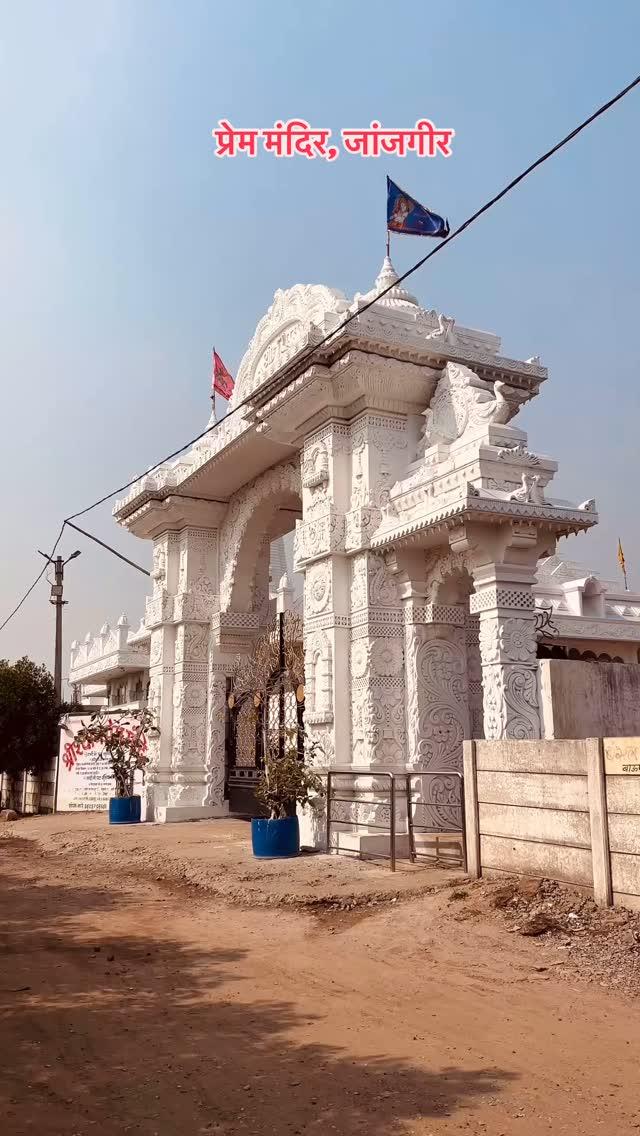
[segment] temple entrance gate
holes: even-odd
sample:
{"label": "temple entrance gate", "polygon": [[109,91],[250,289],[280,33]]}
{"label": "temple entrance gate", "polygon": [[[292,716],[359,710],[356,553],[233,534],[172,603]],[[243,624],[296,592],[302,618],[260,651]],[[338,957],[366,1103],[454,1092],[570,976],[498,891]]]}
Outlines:
{"label": "temple entrance gate", "polygon": [[291,612],[278,612],[265,632],[256,642],[251,654],[240,660],[228,682],[225,740],[225,795],[232,815],[249,817],[263,815],[264,811],[256,796],[256,788],[266,754],[275,751],[281,756],[292,747],[303,759],[304,697],[304,661],[301,618]]}
{"label": "temple entrance gate", "polygon": [[[153,593],[146,602],[145,628],[149,636],[149,704],[161,730],[146,777],[145,818],[164,821],[255,813],[255,783],[266,752],[275,745],[302,746],[303,664],[302,626],[270,625],[269,542],[294,528],[293,571],[303,574],[306,728],[323,771],[348,766],[364,804],[346,808],[374,828],[377,810],[366,788],[377,772],[395,776],[460,770],[463,738],[534,740],[541,736],[534,590],[537,560],[552,554],[557,538],[586,530],[598,521],[593,498],[575,504],[549,496],[557,462],[528,448],[527,433],[511,423],[548,377],[539,359],[516,360],[501,354],[500,339],[423,307],[402,285],[387,256],[372,291],[350,298],[323,285],[298,285],[277,294],[256,328],[238,372],[229,414],[209,427],[185,455],[142,476],[114,509],[119,524],[153,543]],[[430,799],[422,786],[415,789],[430,825],[452,825],[451,802],[446,784]],[[321,848],[326,838],[321,808],[301,816],[302,843]],[[375,833],[360,832],[349,847],[355,852],[375,840]]]}

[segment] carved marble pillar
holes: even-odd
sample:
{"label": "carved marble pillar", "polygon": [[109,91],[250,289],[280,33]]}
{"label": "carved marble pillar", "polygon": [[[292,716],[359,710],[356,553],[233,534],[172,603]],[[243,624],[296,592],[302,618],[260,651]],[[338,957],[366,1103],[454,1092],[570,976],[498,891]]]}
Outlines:
{"label": "carved marble pillar", "polygon": [[261,634],[265,632],[269,623],[270,615],[270,586],[277,587],[279,580],[270,581],[271,535],[267,532],[261,535],[257,551],[251,610],[258,615]]}
{"label": "carved marble pillar", "polygon": [[301,466],[302,496],[302,520],[297,522],[294,549],[295,569],[304,573],[305,725],[307,731],[321,746],[323,765],[348,762],[350,752],[350,723],[348,685],[349,566],[344,553],[344,519],[348,504],[350,437],[348,425],[335,421],[310,435],[305,441]]}
{"label": "carved marble pillar", "polygon": [[472,614],[467,603],[465,613],[465,630],[467,669],[468,703],[469,707],[470,737],[478,740],[484,738],[483,691],[482,680],[482,662],[480,654],[479,639],[480,618],[478,614]]}
{"label": "carved marble pillar", "polygon": [[465,604],[426,603],[410,584],[403,587],[405,640],[407,747],[408,761],[416,767],[455,771],[462,768],[463,739],[469,737],[469,718],[465,632]]}
{"label": "carved marble pillar", "polygon": [[521,563],[485,564],[474,572],[475,592],[470,601],[470,611],[480,615],[479,643],[482,665],[484,736],[489,740],[504,738],[520,740],[535,739],[541,737],[541,722],[538,701],[537,670],[537,646],[534,615],[534,570]]}
{"label": "carved marble pillar", "polygon": [[175,630],[171,779],[166,808],[161,819],[170,820],[217,816],[224,814],[224,710],[225,700],[224,675],[211,646],[210,624],[216,601],[218,574],[218,530],[188,527],[173,535],[178,537],[178,575],[173,607]]}
{"label": "carved marble pillar", "polygon": [[379,525],[383,510],[389,502],[391,488],[403,471],[407,463],[409,440],[408,424],[406,417],[365,413],[351,425],[351,460],[345,531],[345,548],[349,551],[357,551],[368,547],[371,535]]}
{"label": "carved marble pillar", "polygon": [[176,637],[173,614],[179,567],[179,534],[166,531],[154,540],[152,577],[153,595],[146,600],[145,626],[151,631],[148,706],[160,731],[159,738],[149,740],[149,760],[145,773],[143,818],[147,820],[162,819],[162,814],[167,805],[171,782],[173,719],[173,690],[175,667],[175,641]]}
{"label": "carved marble pillar", "polygon": [[319,741],[327,763],[344,763],[350,761],[350,722],[348,692],[348,596],[349,566],[344,556],[334,554],[308,565],[304,573],[304,638],[305,660],[305,725],[309,733]]}
{"label": "carved marble pillar", "polygon": [[350,599],[351,619],[351,703],[352,763],[363,766],[401,766],[406,760],[404,652],[404,635],[402,606],[394,576],[379,553],[365,551],[352,558]]}
{"label": "carved marble pillar", "polygon": [[371,536],[379,524],[382,510],[388,502],[390,489],[407,463],[408,433],[406,417],[365,412],[351,424],[350,462],[344,548],[351,554],[350,618],[351,749],[351,760],[355,765],[398,766],[405,762],[406,739],[404,715],[404,639],[401,602],[395,578],[381,554],[370,550]]}

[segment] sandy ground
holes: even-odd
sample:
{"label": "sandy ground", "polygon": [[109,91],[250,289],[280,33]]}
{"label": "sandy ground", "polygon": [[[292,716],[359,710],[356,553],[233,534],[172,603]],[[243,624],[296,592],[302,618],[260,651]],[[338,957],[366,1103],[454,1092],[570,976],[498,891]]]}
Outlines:
{"label": "sandy ground", "polygon": [[460,1133],[506,1134],[633,1132],[640,1129],[640,1020],[637,1003],[575,977],[556,978],[556,969],[567,965],[556,941],[519,938],[499,918],[479,920],[452,885],[394,903],[315,915],[312,910],[231,905],[202,888],[168,879],[138,863],[135,876],[89,851],[47,849],[45,829],[21,820],[0,843],[1,925],[0,1117],[9,1136],[138,1133],[147,1136],[248,1133],[396,1136]]}
{"label": "sandy ground", "polygon": [[427,867],[423,860],[413,866],[408,860],[399,861],[396,873],[391,872],[387,860],[363,861],[355,857],[308,854],[292,860],[259,861],[252,857],[249,822],[232,819],[166,825],[108,826],[104,814],[89,813],[24,818],[19,823],[20,835],[37,839],[43,851],[68,853],[77,858],[98,858],[108,864],[131,868],[145,878],[150,875],[158,882],[189,883],[221,899],[254,906],[287,904],[298,906],[359,905],[387,901],[406,894],[423,894],[442,884],[463,878],[460,869]]}

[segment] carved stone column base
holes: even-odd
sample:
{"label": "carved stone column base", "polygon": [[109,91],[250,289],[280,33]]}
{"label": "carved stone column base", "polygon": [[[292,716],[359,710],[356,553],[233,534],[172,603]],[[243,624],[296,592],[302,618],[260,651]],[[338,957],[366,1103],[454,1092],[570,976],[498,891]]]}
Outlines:
{"label": "carved stone column base", "polygon": [[146,822],[154,822],[156,810],[167,806],[171,782],[171,771],[155,770],[152,778],[147,774],[142,793],[141,819]]}
{"label": "carved stone column base", "polygon": [[228,802],[217,806],[178,805],[174,806],[169,805],[155,806],[153,817],[146,818],[159,823],[163,823],[220,818],[228,816]]}

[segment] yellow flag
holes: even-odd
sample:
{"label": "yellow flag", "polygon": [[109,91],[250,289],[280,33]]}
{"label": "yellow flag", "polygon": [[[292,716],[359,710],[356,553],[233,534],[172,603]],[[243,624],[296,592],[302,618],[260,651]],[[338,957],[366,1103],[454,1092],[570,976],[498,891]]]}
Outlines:
{"label": "yellow flag", "polygon": [[617,557],[620,567],[624,574],[626,570],[625,559],[621,542],[619,537]]}

